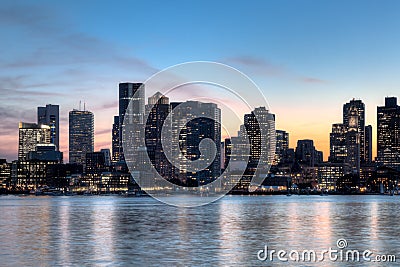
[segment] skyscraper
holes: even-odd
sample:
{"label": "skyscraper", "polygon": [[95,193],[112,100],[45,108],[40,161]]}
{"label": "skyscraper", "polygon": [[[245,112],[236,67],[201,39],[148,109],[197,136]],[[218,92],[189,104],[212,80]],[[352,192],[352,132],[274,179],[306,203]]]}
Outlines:
{"label": "skyscraper", "polygon": [[400,107],[397,103],[397,97],[386,97],[385,100],[385,106],[377,107],[377,145],[378,157],[377,159],[378,163],[391,167],[396,168],[400,168]]}
{"label": "skyscraper", "polygon": [[44,107],[38,107],[37,112],[37,116],[38,124],[42,124],[47,125],[50,127],[50,142],[56,146],[56,150],[59,150],[59,105],[54,105],[48,104]]}
{"label": "skyscraper", "polygon": [[289,133],[285,132],[287,131],[280,130],[276,130],[276,149],[275,160],[275,164],[283,163],[284,160],[286,155],[286,152],[289,147]]}
{"label": "skyscraper", "polygon": [[18,157],[19,161],[23,161],[27,160],[30,151],[35,151],[37,144],[49,144],[51,139],[51,134],[49,125],[40,125],[33,123],[29,123],[19,122],[19,136]]}
{"label": "skyscraper", "polygon": [[371,163],[372,161],[372,127],[371,125],[367,125],[365,128],[365,162],[367,163]]}
{"label": "skyscraper", "polygon": [[346,162],[349,168],[348,173],[360,173],[361,149],[360,150],[361,140],[361,136],[358,119],[360,118],[359,111],[356,106],[351,106],[348,112],[348,123],[346,137],[346,147],[347,153]]}
{"label": "skyscraper", "polygon": [[[119,152],[120,160],[124,161],[125,160],[123,148],[122,144],[123,140],[123,132],[124,124],[143,124],[143,119],[145,104],[145,89],[143,83],[120,83],[119,86],[119,148]],[[130,105],[131,99],[133,104]]]}
{"label": "skyscraper", "polygon": [[94,152],[94,116],[92,112],[85,110],[77,110],[75,109],[69,112],[69,163],[76,163],[84,166],[86,161],[86,153]]}
{"label": "skyscraper", "polygon": [[120,159],[120,155],[119,157],[120,151],[120,133],[119,116],[114,116],[114,121],[112,129],[112,161],[115,163],[119,161]]}
{"label": "skyscraper", "polygon": [[344,163],[346,160],[347,155],[346,140],[346,134],[347,130],[344,124],[340,123],[337,123],[332,125],[332,131],[330,134],[330,151],[329,162],[336,163]]}
{"label": "skyscraper", "polygon": [[322,152],[316,150],[314,144],[313,140],[305,139],[303,140],[298,140],[295,152],[295,156],[297,161],[301,163],[305,164],[308,166],[314,167],[315,163],[320,163],[322,155],[321,154]]}
{"label": "skyscraper", "polygon": [[[171,121],[167,119],[171,109],[169,102],[169,98],[158,92],[148,98],[148,105],[146,105],[146,113],[148,115],[145,127],[145,141],[148,155],[152,164],[157,171],[163,178],[168,179],[173,178],[173,168],[166,156],[164,151],[170,149],[170,141],[162,142],[162,131],[169,131],[171,128]],[[170,132],[166,132],[166,137],[170,137]]]}
{"label": "skyscraper", "polygon": [[359,133],[360,137],[359,136],[360,142],[360,161],[362,162],[366,162],[365,143],[365,107],[364,103],[360,100],[357,100],[353,99],[343,105],[343,123],[348,131],[349,125],[350,109],[354,109],[356,114],[351,115],[353,116],[356,115],[358,116],[357,121],[357,132]]}
{"label": "skyscraper", "polygon": [[[179,140],[179,145],[172,146],[173,155],[179,155],[179,164],[175,167],[176,174],[180,180],[188,186],[194,186],[207,184],[218,178],[220,174],[220,160],[221,123],[221,111],[216,104],[210,103],[204,103],[196,101],[189,101],[182,103],[171,103],[172,115],[171,130],[172,140]],[[195,160],[199,160],[199,162],[211,161],[210,165],[197,172],[188,171],[188,163]],[[214,160],[208,157],[212,155],[200,154],[199,144],[202,139],[211,139],[212,142],[203,143],[203,152],[209,152],[214,150],[216,153]]]}

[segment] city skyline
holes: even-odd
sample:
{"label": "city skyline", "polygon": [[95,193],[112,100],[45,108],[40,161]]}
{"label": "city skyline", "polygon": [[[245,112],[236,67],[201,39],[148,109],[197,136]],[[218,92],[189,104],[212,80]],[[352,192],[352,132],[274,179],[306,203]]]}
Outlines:
{"label": "city skyline", "polygon": [[[321,145],[314,139],[305,137],[300,139],[295,139],[292,137],[297,135],[296,132],[291,132],[286,129],[281,129],[276,126],[276,131],[285,131],[291,136],[289,140],[289,147],[294,149],[297,147],[298,141],[303,140],[310,140],[314,141],[315,148],[323,152],[323,160],[328,161],[331,154],[330,147],[330,135],[332,132],[332,128],[326,133],[328,140],[328,147],[325,149],[320,149]],[[109,132],[109,141],[102,142],[98,143],[96,136],[97,131],[95,125],[93,130],[94,132],[94,142],[93,151],[99,151],[102,149],[108,149],[112,150],[113,145],[112,141],[113,137],[113,130],[115,122],[110,124],[109,129],[105,132]],[[60,132],[60,139],[62,143],[67,143],[67,148],[63,150],[61,148],[60,151],[65,153],[64,156],[64,160],[69,163],[69,150],[68,148],[69,144],[68,137],[69,127],[67,127],[67,133]],[[372,161],[377,157],[377,153],[376,149],[377,145],[377,124],[372,126],[372,134],[373,146]],[[0,151],[0,158],[5,158],[10,162],[18,158],[18,134],[16,144],[17,150],[14,154],[16,155],[15,158],[10,158],[6,156],[1,155],[8,155],[2,151]],[[91,111],[87,110],[86,107],[82,110],[81,107],[81,101],[79,104],[79,108],[68,111],[68,115],[69,114],[74,111],[85,111],[91,113]],[[382,100],[384,100],[382,104],[375,107],[375,111],[379,107],[385,106],[385,99],[392,97],[396,98],[398,96],[388,96]],[[347,105],[353,101],[362,101],[362,99],[350,99],[348,104],[347,102],[343,103],[343,109]],[[274,112],[270,111],[277,116],[275,123],[279,125],[280,118],[279,114],[275,114]],[[338,119],[338,122],[327,123],[332,127],[340,124]],[[60,105],[48,103],[44,105],[51,106],[56,106],[58,109]],[[221,141],[224,141],[228,136],[221,135]],[[114,114],[111,119],[114,120],[120,116]],[[124,82],[119,84],[121,89],[121,85],[129,84],[129,82]],[[94,117],[94,122],[96,122],[95,117],[96,113],[93,113]],[[65,128],[62,122],[60,127]],[[118,103],[117,106],[117,110],[116,114],[118,114]],[[366,121],[365,127],[369,126]],[[30,122],[23,122],[25,123],[35,124]],[[62,138],[66,137],[67,142]],[[68,120],[65,124],[70,124]],[[140,83],[131,83],[134,84],[142,84]],[[239,127],[236,132],[240,131]],[[15,132],[18,133],[18,128]],[[145,98],[152,98],[150,96]],[[37,109],[41,108],[39,105]],[[230,136],[237,136],[236,134]],[[117,123],[120,123],[119,119]],[[104,135],[102,132],[100,135]],[[21,124],[22,121],[18,122]],[[62,117],[62,114],[59,115]]]}
{"label": "city skyline", "polygon": [[[172,65],[192,60],[208,60],[226,63],[244,72],[258,84],[269,102],[271,112],[278,114],[277,127],[291,133],[290,147],[294,147],[297,139],[313,139],[326,158],[329,150],[329,137],[326,133],[331,132],[331,124],[341,120],[341,105],[353,98],[362,99],[366,106],[366,124],[376,125],[376,106],[381,106],[385,96],[396,96],[400,82],[396,71],[399,67],[399,54],[396,53],[400,38],[395,34],[399,26],[397,11],[400,3],[388,0],[385,5],[370,1],[337,2],[326,5],[309,1],[279,3],[274,1],[232,5],[223,2],[187,7],[186,3],[177,1],[173,4],[140,1],[110,6],[103,3],[56,3],[49,1],[25,1],[25,5],[5,1],[0,9],[2,22],[8,27],[2,27],[3,41],[0,48],[9,52],[2,54],[2,74],[0,78],[2,108],[0,155],[9,159],[16,158],[17,126],[14,121],[36,121],[32,107],[53,103],[60,105],[60,139],[64,140],[60,145],[60,151],[67,151],[67,112],[78,107],[79,100],[87,101],[87,108],[93,111],[99,119],[95,120],[96,138],[96,150],[110,146],[111,124],[118,108],[117,93],[114,89],[121,81],[142,81],[156,72]],[[130,9],[144,11],[136,13],[134,18],[119,15]],[[373,130],[373,157],[376,157],[376,126]],[[165,23],[163,30],[155,26],[161,22]],[[185,12],[179,12],[177,7],[185,8]]]}

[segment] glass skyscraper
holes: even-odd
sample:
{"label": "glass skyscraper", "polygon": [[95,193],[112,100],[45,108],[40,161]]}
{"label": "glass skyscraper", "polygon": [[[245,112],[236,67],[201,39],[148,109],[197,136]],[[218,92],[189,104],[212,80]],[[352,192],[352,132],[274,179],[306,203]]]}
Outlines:
{"label": "glass skyscraper", "polygon": [[86,153],[94,152],[94,116],[92,112],[85,110],[77,110],[75,109],[69,112],[69,163],[76,163],[84,166],[86,161]]}

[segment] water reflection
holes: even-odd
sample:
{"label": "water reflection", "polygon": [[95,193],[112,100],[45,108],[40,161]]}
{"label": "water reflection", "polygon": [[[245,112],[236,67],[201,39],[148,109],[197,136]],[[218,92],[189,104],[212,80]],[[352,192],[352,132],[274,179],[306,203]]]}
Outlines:
{"label": "water reflection", "polygon": [[[362,250],[369,249],[377,253],[400,253],[400,243],[398,236],[400,215],[398,209],[400,198],[380,196],[331,196],[327,197],[311,196],[276,196],[250,197],[228,196],[212,204],[195,208],[178,208],[164,205],[150,198],[88,197],[19,197],[7,196],[0,198],[0,232],[2,239],[0,258],[2,266],[80,266],[85,265],[108,266],[112,265],[155,266],[197,266],[201,265],[224,266],[267,266],[271,263],[258,261],[256,254],[266,244],[275,249],[309,249],[320,250],[335,247],[337,238],[345,238],[349,243],[349,248]],[[343,263],[326,262],[308,265],[306,266],[347,266]],[[274,266],[289,266],[287,264],[274,261]]]}

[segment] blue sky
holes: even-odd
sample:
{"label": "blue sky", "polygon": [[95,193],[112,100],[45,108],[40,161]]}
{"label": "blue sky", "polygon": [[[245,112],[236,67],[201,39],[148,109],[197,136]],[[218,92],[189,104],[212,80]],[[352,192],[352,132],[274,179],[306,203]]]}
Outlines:
{"label": "blue sky", "polygon": [[0,147],[0,158],[5,157],[10,160],[16,158],[18,121],[35,121],[36,106],[48,103],[61,104],[63,151],[67,152],[67,121],[68,111],[77,106],[81,99],[87,102],[87,107],[95,112],[97,148],[108,147],[111,139],[112,116],[117,113],[117,86],[120,81],[141,81],[157,71],[175,64],[195,60],[206,60],[222,62],[237,68],[247,74],[260,86],[267,98],[271,109],[277,116],[277,127],[290,132],[292,147],[299,138],[315,138],[317,148],[328,152],[330,124],[341,121],[342,104],[353,98],[361,98],[366,104],[367,122],[372,124],[376,133],[376,106],[384,104],[384,96],[399,95],[400,45],[400,1],[112,1],[3,1],[0,5],[0,68],[1,134]]}

